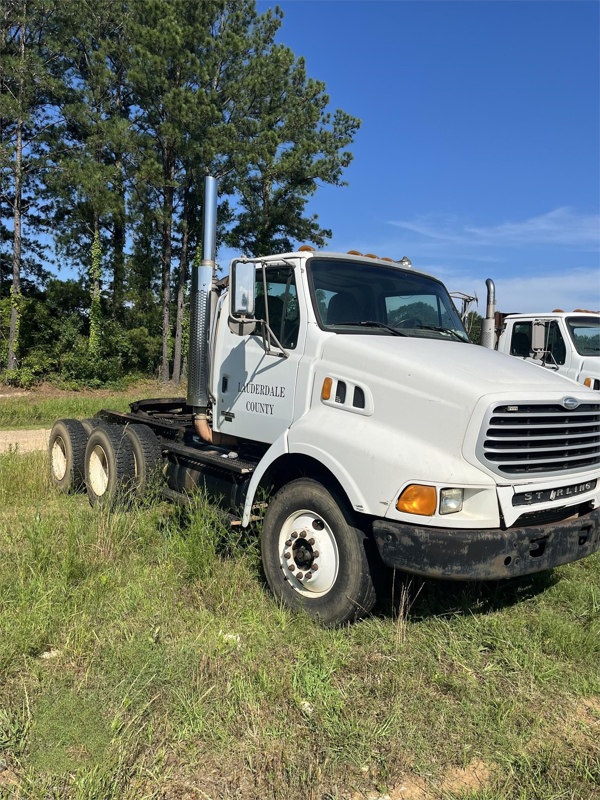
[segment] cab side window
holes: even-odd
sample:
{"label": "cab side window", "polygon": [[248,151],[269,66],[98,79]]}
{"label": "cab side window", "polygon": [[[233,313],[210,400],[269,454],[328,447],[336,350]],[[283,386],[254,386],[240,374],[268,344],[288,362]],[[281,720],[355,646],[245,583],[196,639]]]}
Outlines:
{"label": "cab side window", "polygon": [[299,327],[299,312],[294,271],[291,267],[271,267],[266,269],[266,302],[265,298],[265,288],[262,267],[256,270],[256,299],[255,314],[257,319],[267,321],[267,310],[269,326],[282,345],[288,349],[293,349],[297,346]]}
{"label": "cab side window", "polygon": [[560,366],[565,364],[566,356],[566,346],[557,321],[551,321],[546,331],[547,349],[551,356],[547,358],[547,363],[555,363]]}
{"label": "cab side window", "polygon": [[513,327],[511,339],[510,352],[511,355],[525,358],[531,355],[532,322],[516,322]]}

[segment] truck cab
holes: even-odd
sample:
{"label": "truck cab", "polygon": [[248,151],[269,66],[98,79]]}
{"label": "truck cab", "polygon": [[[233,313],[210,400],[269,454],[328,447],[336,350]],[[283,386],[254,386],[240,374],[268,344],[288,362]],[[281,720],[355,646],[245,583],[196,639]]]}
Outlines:
{"label": "truck cab", "polygon": [[580,311],[571,313],[563,312],[555,312],[544,314],[512,314],[505,317],[503,326],[498,342],[499,351],[543,367],[596,390],[600,390],[600,314]]}

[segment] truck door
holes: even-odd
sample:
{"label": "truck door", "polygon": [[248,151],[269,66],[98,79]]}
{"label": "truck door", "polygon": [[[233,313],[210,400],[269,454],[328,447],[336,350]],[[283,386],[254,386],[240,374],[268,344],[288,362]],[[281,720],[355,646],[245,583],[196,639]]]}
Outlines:
{"label": "truck door", "polygon": [[534,358],[532,347],[532,320],[514,320],[512,328],[510,342],[510,354],[524,359],[566,375],[568,371],[568,353],[564,338],[556,320],[545,321],[545,351],[541,358]]}
{"label": "truck door", "polygon": [[265,349],[262,324],[258,323],[253,334],[240,336],[229,329],[225,312],[219,322],[219,345],[216,350],[215,376],[216,402],[215,427],[220,432],[271,444],[289,427],[293,419],[295,391],[299,362],[304,349],[305,329],[294,271],[291,266],[266,266],[266,293],[261,266],[256,269],[256,319],[265,320],[268,313],[270,327],[284,349],[287,356],[271,341],[270,351]]}

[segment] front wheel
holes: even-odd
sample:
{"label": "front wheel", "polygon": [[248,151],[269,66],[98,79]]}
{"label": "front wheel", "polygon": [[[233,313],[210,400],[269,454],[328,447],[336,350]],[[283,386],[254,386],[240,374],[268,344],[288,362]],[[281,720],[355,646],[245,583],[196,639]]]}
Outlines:
{"label": "front wheel", "polygon": [[282,488],[270,502],[263,521],[261,547],[263,564],[267,580],[275,596],[287,606],[295,610],[303,609],[325,626],[332,627],[357,619],[367,614],[375,603],[375,592],[366,550],[367,540],[365,534],[354,525],[351,511],[343,500],[338,498],[315,480],[303,478],[291,482]]}

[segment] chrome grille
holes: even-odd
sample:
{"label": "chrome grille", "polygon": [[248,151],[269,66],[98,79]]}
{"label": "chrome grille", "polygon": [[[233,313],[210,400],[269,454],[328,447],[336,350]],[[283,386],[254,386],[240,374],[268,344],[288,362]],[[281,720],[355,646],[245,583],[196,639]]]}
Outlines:
{"label": "chrome grille", "polygon": [[600,466],[600,403],[590,404],[583,403],[573,410],[566,410],[563,405],[540,404],[498,405],[488,411],[479,439],[478,456],[491,469],[501,475],[509,476],[530,475],[538,476],[582,472]]}

